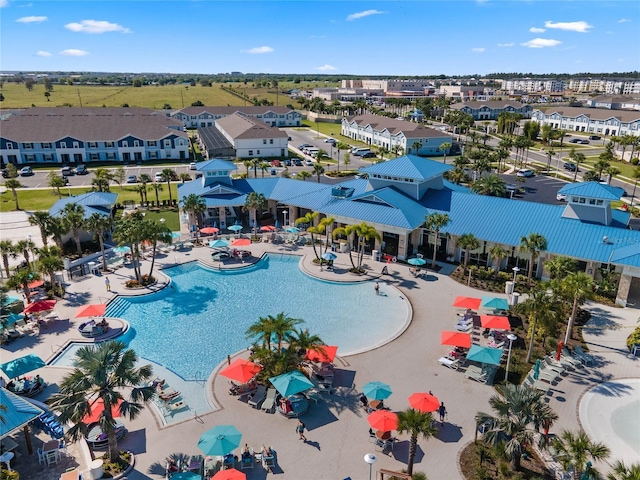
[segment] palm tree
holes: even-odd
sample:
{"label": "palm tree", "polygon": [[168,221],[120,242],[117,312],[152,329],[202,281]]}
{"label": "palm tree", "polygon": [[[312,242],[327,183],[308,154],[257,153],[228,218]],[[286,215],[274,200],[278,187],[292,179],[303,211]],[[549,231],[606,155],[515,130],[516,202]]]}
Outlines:
{"label": "palm tree", "polygon": [[133,190],[139,194],[140,196],[140,206],[144,205],[145,201],[145,195],[147,191],[147,186],[142,184],[138,184],[133,187]]}
{"label": "palm tree", "polygon": [[321,163],[331,158],[326,150],[322,149],[319,149],[317,153],[315,158],[317,163]]}
{"label": "palm tree", "polygon": [[314,234],[316,233],[320,234],[321,233],[316,226],[313,225],[315,219],[320,214],[317,212],[309,212],[303,217],[297,218],[293,224],[297,226],[303,224],[307,224],[310,226],[306,229],[311,235],[311,241],[314,254],[317,260],[321,260],[319,256],[316,249]]}
{"label": "palm tree", "polygon": [[198,221],[200,214],[204,213],[207,209],[205,201],[203,198],[195,194],[190,194],[181,200],[183,210],[187,212],[188,218],[189,232],[193,232],[193,226],[197,226],[199,222]]}
{"label": "palm tree", "polygon": [[95,177],[92,181],[92,185],[97,188],[98,192],[109,192],[110,188],[110,182],[114,180],[114,174],[106,168],[98,168],[93,171]]}
{"label": "palm tree", "polygon": [[384,161],[384,156],[388,154],[389,152],[389,151],[386,147],[382,146],[378,148],[378,152],[380,156],[381,161]]}
{"label": "palm tree", "polygon": [[545,284],[540,284],[530,291],[526,300],[520,303],[516,306],[516,310],[526,316],[528,321],[528,327],[529,344],[527,353],[526,362],[530,362],[531,360],[538,322],[547,325],[556,319],[560,314],[560,310],[559,305],[553,296],[549,295]]}
{"label": "palm tree", "polygon": [[[268,202],[264,194],[255,192],[250,192],[245,199],[245,203],[242,210],[248,210],[253,213],[254,222],[257,222],[256,214],[257,210],[263,211],[267,206]],[[257,223],[254,223],[254,228],[257,228]]]}
{"label": "palm tree", "polygon": [[504,197],[506,194],[506,182],[496,174],[491,174],[485,177],[481,177],[472,183],[471,190],[474,192],[482,195],[498,197]]}
{"label": "palm tree", "polygon": [[280,312],[274,317],[270,315],[268,316],[270,324],[272,325],[272,333],[276,336],[277,342],[277,350],[279,353],[282,349],[282,344],[285,339],[288,338],[289,334],[294,331],[295,326],[303,323],[303,319],[297,319],[286,316],[285,312]]}
{"label": "palm tree", "polygon": [[573,259],[563,256],[554,256],[554,257],[545,261],[544,265],[548,272],[551,279],[555,279],[562,280],[568,275],[576,271],[577,267],[577,262]]}
{"label": "palm tree", "polygon": [[82,250],[80,240],[80,231],[84,225],[84,214],[85,212],[84,207],[75,203],[70,203],[65,205],[62,211],[62,222],[67,232],[71,231],[76,244],[78,254],[82,257]]}
{"label": "palm tree", "polygon": [[398,413],[398,425],[397,432],[402,433],[408,432],[410,435],[410,440],[407,467],[407,474],[412,476],[415,457],[417,447],[418,437],[421,436],[426,439],[437,435],[437,429],[433,426],[434,420],[433,416],[431,412],[423,412],[410,408]]}
{"label": "palm tree", "polygon": [[528,283],[531,284],[533,272],[533,267],[535,260],[541,251],[545,251],[547,247],[547,241],[545,237],[537,233],[531,233],[527,236],[521,237],[521,241],[520,250],[523,251],[528,252],[530,256],[528,270]]}
{"label": "palm tree", "polygon": [[413,143],[412,142],[411,149],[412,147],[415,151],[415,155],[418,155],[419,151],[422,147],[423,146],[421,142],[417,141]]}
{"label": "palm tree", "polygon": [[573,479],[596,480],[601,477],[592,465],[590,460],[597,461],[606,459],[610,453],[609,448],[603,443],[591,441],[588,437],[585,432],[580,430],[577,434],[565,429],[558,438],[557,436],[553,444],[556,453],[556,457],[565,470],[571,470],[573,474]]}
{"label": "palm tree", "polygon": [[151,242],[152,248],[152,259],[148,277],[149,282],[151,282],[153,270],[154,269],[157,243],[160,242],[168,244],[172,242],[171,230],[161,222],[153,220],[144,220],[142,226],[144,241]]}
{"label": "palm tree", "polygon": [[446,160],[447,154],[452,145],[450,142],[444,142],[440,145],[439,149],[443,152],[443,163],[447,164],[446,163]]}
{"label": "palm tree", "polygon": [[574,173],[574,176],[573,181],[575,182],[577,178],[577,174],[579,170],[579,165],[586,160],[586,156],[582,153],[576,153],[572,156],[573,160],[576,165],[576,169]]}
{"label": "palm tree", "polygon": [[182,184],[186,183],[185,182],[185,181],[189,181],[191,180],[191,176],[187,173],[183,173],[180,173],[179,178]]}
{"label": "palm tree", "polygon": [[349,255],[353,268],[358,272],[362,272],[362,264],[364,256],[364,251],[366,243],[372,239],[382,240],[380,234],[376,231],[374,227],[370,226],[365,221],[359,224],[336,228],[333,233],[334,236],[345,236],[348,238],[352,238],[352,234],[356,235],[358,242],[358,247],[359,251],[357,254],[358,263],[354,264],[352,256],[351,247],[350,250]]}
{"label": "palm tree", "polygon": [[480,247],[480,242],[471,232],[466,234],[462,234],[458,239],[458,246],[465,251],[465,255],[463,269],[463,274],[466,274],[470,252],[472,250],[474,250]]}
{"label": "palm tree", "polygon": [[563,295],[572,301],[572,309],[565,336],[564,342],[566,345],[569,340],[574,321],[579,307],[593,297],[593,293],[594,281],[590,276],[583,272],[576,272],[566,276],[561,282],[560,289]]}
{"label": "palm tree", "polygon": [[254,323],[246,330],[245,335],[247,339],[251,340],[255,340],[256,336],[260,338],[262,342],[262,346],[268,350],[271,350],[271,335],[274,330],[274,326],[272,321],[272,317],[260,317],[258,322]]}
{"label": "palm tree", "polygon": [[48,185],[56,190],[59,199],[62,197],[60,189],[61,188],[67,185],[67,179],[63,177],[56,174],[53,171],[48,174]]}
{"label": "palm tree", "polygon": [[616,175],[620,174],[621,172],[617,167],[613,166],[609,166],[605,170],[608,176],[607,183],[609,185],[610,185],[612,178]]}
{"label": "palm tree", "polygon": [[62,236],[66,234],[67,231],[63,223],[62,218],[58,217],[52,217],[48,226],[48,232],[53,238],[55,243],[62,252],[63,249]]}
{"label": "palm tree", "polygon": [[255,158],[251,159],[251,164],[254,171],[254,178],[257,178],[257,169],[259,168],[261,161],[259,158]]}
{"label": "palm tree", "polygon": [[302,171],[298,173],[297,176],[298,179],[302,179],[304,181],[308,178],[312,177],[313,176],[310,172],[306,171]]}
{"label": "palm tree", "polygon": [[151,182],[151,188],[153,188],[155,192],[156,202],[157,206],[161,205],[160,204],[159,197],[159,192],[163,191],[163,185],[157,182],[153,182],[152,184]]}
{"label": "palm tree", "polygon": [[314,173],[317,177],[317,182],[320,183],[320,177],[325,171],[323,167],[319,164],[317,163],[313,165],[313,171]]}
{"label": "palm tree", "polygon": [[7,278],[11,277],[10,276],[9,257],[14,258],[16,257],[16,248],[14,244],[9,240],[0,240],[0,253]]}
{"label": "palm tree", "polygon": [[55,277],[55,272],[61,270],[63,267],[63,261],[61,257],[61,252],[56,246],[46,247],[46,246],[38,250],[38,256],[39,256],[37,264],[39,271],[49,276],[52,289],[54,293],[57,292],[57,285]]}
{"label": "palm tree", "polygon": [[346,143],[340,141],[336,143],[335,147],[337,151],[337,170],[339,173],[340,165],[340,154],[341,150],[347,150],[351,147]]}
{"label": "palm tree", "polygon": [[246,177],[249,177],[249,170],[252,166],[252,161],[250,160],[246,160],[242,162],[246,169]]}
{"label": "palm tree", "polygon": [[494,245],[488,252],[489,256],[495,263],[495,272],[497,273],[500,269],[501,261],[508,256],[507,251],[499,245]]}
{"label": "palm tree", "polygon": [[[115,423],[112,411],[116,410],[121,416],[134,420],[138,417],[145,405],[155,394],[154,387],[147,385],[153,374],[151,366],[147,365],[136,367],[138,358],[133,350],[127,349],[126,344],[120,341],[109,341],[90,346],[82,347],[77,351],[73,371],[63,379],[59,386],[60,391],[52,396],[51,406],[59,413],[59,418],[62,423],[74,423],[67,433],[74,441],[82,438],[87,432],[87,425],[83,423],[83,418],[90,413],[92,405],[99,400],[103,401],[104,411],[99,421],[102,430],[107,434],[110,461],[119,462],[118,442],[115,431]],[[128,397],[123,396],[128,390]]]}
{"label": "palm tree", "polygon": [[140,244],[144,239],[142,228],[143,217],[141,212],[136,212],[122,218],[116,222],[113,234],[113,239],[120,244],[128,246],[131,250],[132,264],[136,280],[141,283],[142,279],[139,262],[140,254]]}
{"label": "palm tree", "polygon": [[635,195],[637,187],[638,181],[640,178],[640,167],[635,167],[633,171],[632,176],[634,179],[634,185],[633,192],[631,196],[631,204],[629,210],[631,212],[633,212],[633,210]]}
{"label": "palm tree", "polygon": [[33,252],[36,246],[34,242],[29,238],[27,239],[19,240],[16,244],[16,251],[22,253],[26,263],[30,268],[30,252]]}
{"label": "palm tree", "polygon": [[308,329],[294,329],[286,335],[291,349],[295,350],[299,357],[303,357],[309,351],[322,351],[324,343],[318,335],[312,334],[309,333]]}
{"label": "palm tree", "polygon": [[634,463],[628,466],[623,462],[625,461],[617,460],[612,464],[613,471],[607,475],[607,480],[640,480],[640,463]]}
{"label": "palm tree", "polygon": [[18,197],[16,189],[20,188],[23,186],[18,180],[14,179],[7,179],[5,182],[5,186],[7,189],[11,190],[15,203],[15,210],[20,210],[18,201]]}
{"label": "palm tree", "polygon": [[109,215],[103,215],[97,212],[92,214],[89,218],[85,220],[85,226],[88,231],[95,233],[98,239],[100,247],[103,265],[102,269],[105,273],[108,270],[105,253],[104,242],[105,236],[113,229],[113,218]]}
{"label": "palm tree", "polygon": [[39,228],[42,240],[44,246],[47,246],[48,240],[48,234],[49,226],[51,222],[51,215],[46,211],[37,211],[30,215],[29,219],[29,223]]}
{"label": "palm tree", "polygon": [[31,303],[31,297],[29,285],[32,281],[39,280],[40,276],[38,273],[33,271],[29,268],[15,270],[13,275],[7,280],[7,286],[17,290],[22,289],[23,293],[25,296],[27,303]]}
{"label": "palm tree", "polygon": [[544,399],[545,393],[531,387],[507,384],[502,387],[502,396],[495,395],[490,398],[489,403],[494,412],[495,416],[480,412],[475,416],[477,425],[489,425],[483,436],[484,441],[497,445],[501,445],[505,453],[510,459],[510,464],[514,470],[520,470],[520,461],[525,445],[532,445],[534,440],[534,434],[544,427],[551,426],[558,417]]}
{"label": "palm tree", "polygon": [[167,185],[169,193],[169,199],[170,205],[172,202],[172,198],[171,183],[170,183],[172,179],[175,174],[173,170],[169,168],[166,168],[161,171],[161,179],[167,183]]}
{"label": "palm tree", "polygon": [[268,162],[264,161],[262,161],[259,163],[259,167],[261,171],[262,178],[264,178],[265,173],[271,166]]}
{"label": "palm tree", "polygon": [[424,220],[423,227],[435,233],[433,250],[433,254],[431,267],[435,268],[436,259],[437,251],[439,240],[439,234],[441,229],[447,226],[450,222],[450,218],[447,213],[433,212],[433,213],[426,215]]}

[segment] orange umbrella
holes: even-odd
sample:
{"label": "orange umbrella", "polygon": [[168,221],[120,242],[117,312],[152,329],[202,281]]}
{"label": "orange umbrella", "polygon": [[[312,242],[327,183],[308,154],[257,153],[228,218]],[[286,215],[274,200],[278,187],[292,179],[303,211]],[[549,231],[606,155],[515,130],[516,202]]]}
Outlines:
{"label": "orange umbrella", "polygon": [[33,289],[41,287],[43,284],[44,286],[44,281],[42,280],[36,280],[28,284],[28,288],[31,289]]}
{"label": "orange umbrella", "polygon": [[437,410],[439,406],[440,402],[436,397],[431,394],[427,393],[413,393],[409,398],[409,403],[411,407],[422,412],[433,412]]}
{"label": "orange umbrella", "polygon": [[76,313],[75,318],[85,317],[100,316],[104,316],[106,310],[107,304],[91,304],[81,307],[79,307]]}
{"label": "orange umbrella", "polygon": [[480,318],[481,322],[481,326],[484,328],[496,329],[501,330],[510,330],[511,326],[508,317],[504,316],[486,315],[481,315]]}
{"label": "orange umbrella", "polygon": [[395,413],[385,410],[378,410],[368,415],[368,421],[372,428],[383,431],[389,431],[397,429],[398,425],[398,417]]}
{"label": "orange umbrella", "polygon": [[264,226],[260,227],[260,230],[264,232],[269,232],[274,231],[277,229],[273,226],[267,225],[268,226]]}
{"label": "orange umbrella", "polygon": [[246,480],[246,474],[234,468],[230,468],[232,469],[222,470],[216,473],[210,480]]}
{"label": "orange umbrella", "polygon": [[24,309],[24,313],[34,313],[51,310],[56,306],[56,300],[39,300],[41,301],[34,302],[30,304]]}
{"label": "orange umbrella", "polygon": [[[91,404],[90,411],[82,420],[83,423],[88,424],[98,422],[100,418],[104,411],[104,403],[102,398],[99,398]],[[111,409],[112,416],[115,418],[121,416],[120,407],[122,400],[119,400]]]}
{"label": "orange umbrella", "polygon": [[240,239],[236,239],[230,244],[232,247],[243,246],[247,246],[251,244],[251,240],[246,238],[238,238]]}
{"label": "orange umbrella", "polygon": [[457,296],[453,304],[453,307],[468,309],[477,310],[480,308],[481,303],[481,299],[472,297]]}
{"label": "orange umbrella", "polygon": [[441,331],[441,345],[449,345],[458,347],[469,348],[471,347],[471,335],[467,333],[460,332],[454,331]]}
{"label": "orange umbrella", "polygon": [[256,364],[246,359],[237,359],[219,373],[222,375],[233,380],[243,383],[246,383],[262,370],[262,366]]}
{"label": "orange umbrella", "polygon": [[325,346],[327,345],[321,347],[320,351],[311,350],[307,350],[305,357],[308,360],[316,362],[331,363],[334,361],[337,352],[338,346]]}
{"label": "orange umbrella", "polygon": [[220,232],[219,231],[219,229],[215,227],[207,227],[200,229],[200,232],[207,235],[208,235]]}

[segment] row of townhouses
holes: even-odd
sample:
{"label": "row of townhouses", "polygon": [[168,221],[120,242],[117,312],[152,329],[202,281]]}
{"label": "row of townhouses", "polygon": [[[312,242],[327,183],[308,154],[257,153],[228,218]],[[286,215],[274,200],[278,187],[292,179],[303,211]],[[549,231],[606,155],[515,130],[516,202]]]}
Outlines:
{"label": "row of townhouses", "polygon": [[617,95],[621,94],[625,95],[640,94],[640,79],[616,79],[594,78],[573,78],[569,80],[568,88],[574,92],[582,93],[597,92],[613,95]]}
{"label": "row of townhouses", "polygon": [[542,125],[548,124],[557,129],[606,135],[616,135],[620,136],[627,135],[640,136],[640,111],[613,110],[607,109],[576,107],[566,107],[562,106],[544,110],[534,109],[530,118]]}

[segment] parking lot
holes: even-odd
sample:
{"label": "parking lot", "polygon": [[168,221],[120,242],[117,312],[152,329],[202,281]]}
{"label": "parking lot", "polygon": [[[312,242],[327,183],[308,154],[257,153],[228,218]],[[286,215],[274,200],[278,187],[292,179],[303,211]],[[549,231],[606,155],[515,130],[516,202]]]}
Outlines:
{"label": "parking lot", "polygon": [[565,203],[556,199],[556,195],[559,189],[568,183],[561,179],[544,175],[538,175],[527,178],[517,177],[515,173],[509,175],[501,174],[500,177],[509,185],[519,187],[518,191],[513,194],[512,198],[515,200],[522,200],[556,205]]}

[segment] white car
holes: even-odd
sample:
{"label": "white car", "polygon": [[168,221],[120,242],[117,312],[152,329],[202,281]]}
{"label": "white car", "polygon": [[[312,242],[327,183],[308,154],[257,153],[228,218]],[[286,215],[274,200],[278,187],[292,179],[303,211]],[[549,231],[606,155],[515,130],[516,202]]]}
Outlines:
{"label": "white car", "polygon": [[197,166],[196,162],[191,162],[189,165],[189,169],[192,170],[197,170]]}
{"label": "white car", "polygon": [[313,161],[309,159],[308,158],[305,162],[306,165],[309,166],[313,166]]}
{"label": "white car", "polygon": [[164,180],[161,172],[156,172],[154,177],[154,181],[157,182],[163,182]]}
{"label": "white car", "polygon": [[528,169],[521,169],[516,173],[517,177],[523,177],[527,178],[532,177],[534,176],[534,172],[532,170]]}
{"label": "white car", "polygon": [[507,184],[509,185],[506,185],[506,191],[511,194],[512,193],[517,193],[520,189],[520,187],[516,185],[511,184]]}
{"label": "white car", "polygon": [[557,193],[556,197],[557,201],[567,201],[567,194]]}
{"label": "white car", "polygon": [[136,175],[128,175],[126,181],[128,183],[137,183],[138,180]]}

